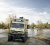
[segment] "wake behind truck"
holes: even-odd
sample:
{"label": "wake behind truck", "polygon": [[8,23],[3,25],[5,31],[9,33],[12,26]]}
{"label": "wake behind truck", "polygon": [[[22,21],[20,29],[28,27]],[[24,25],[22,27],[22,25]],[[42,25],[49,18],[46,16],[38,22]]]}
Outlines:
{"label": "wake behind truck", "polygon": [[24,42],[27,40],[28,36],[27,27],[28,29],[28,19],[26,19],[22,17],[19,18],[17,19],[18,18],[14,18],[12,21],[11,25],[10,26],[10,30],[8,34],[8,41],[11,41],[17,39],[21,39],[23,43]]}

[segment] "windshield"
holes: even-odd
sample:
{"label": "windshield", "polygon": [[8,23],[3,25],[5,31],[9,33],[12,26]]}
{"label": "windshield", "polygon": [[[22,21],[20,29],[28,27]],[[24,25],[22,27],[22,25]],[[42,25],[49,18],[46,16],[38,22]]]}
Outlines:
{"label": "windshield", "polygon": [[24,28],[24,24],[17,23],[13,23],[12,22],[11,27],[16,28]]}

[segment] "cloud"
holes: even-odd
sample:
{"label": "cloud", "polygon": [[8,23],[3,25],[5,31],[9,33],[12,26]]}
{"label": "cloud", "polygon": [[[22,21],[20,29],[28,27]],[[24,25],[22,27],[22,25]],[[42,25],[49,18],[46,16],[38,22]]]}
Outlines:
{"label": "cloud", "polygon": [[26,8],[28,7],[23,8],[14,6],[2,1],[0,1],[0,23],[1,21],[5,21],[5,20],[8,16],[10,13],[11,15],[14,14],[18,17],[21,17],[19,16],[23,17],[22,16],[24,17],[28,19],[29,19],[29,24],[34,23],[36,24],[38,20],[40,20],[45,23],[45,22],[49,22],[50,18],[50,14],[49,14],[46,12],[39,12],[33,11],[36,9],[34,8]]}

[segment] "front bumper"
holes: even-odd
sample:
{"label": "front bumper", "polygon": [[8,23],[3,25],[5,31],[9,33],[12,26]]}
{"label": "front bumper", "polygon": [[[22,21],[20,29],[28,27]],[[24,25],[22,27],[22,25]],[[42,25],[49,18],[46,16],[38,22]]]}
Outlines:
{"label": "front bumper", "polygon": [[25,34],[14,34],[8,33],[8,36],[10,36],[14,39],[21,39],[26,36],[23,35]]}

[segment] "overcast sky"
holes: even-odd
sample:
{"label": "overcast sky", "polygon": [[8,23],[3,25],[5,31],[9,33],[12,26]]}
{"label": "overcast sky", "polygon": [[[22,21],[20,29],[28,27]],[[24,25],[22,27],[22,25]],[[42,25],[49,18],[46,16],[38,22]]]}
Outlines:
{"label": "overcast sky", "polygon": [[29,24],[34,23],[36,24],[38,20],[40,20],[44,23],[48,22],[49,24],[50,22],[50,0],[0,0],[0,22],[2,22],[3,20],[3,23],[10,13],[12,16],[12,14],[18,16],[16,17],[21,17],[19,16],[23,17],[22,16],[24,17],[28,19],[29,19]]}

